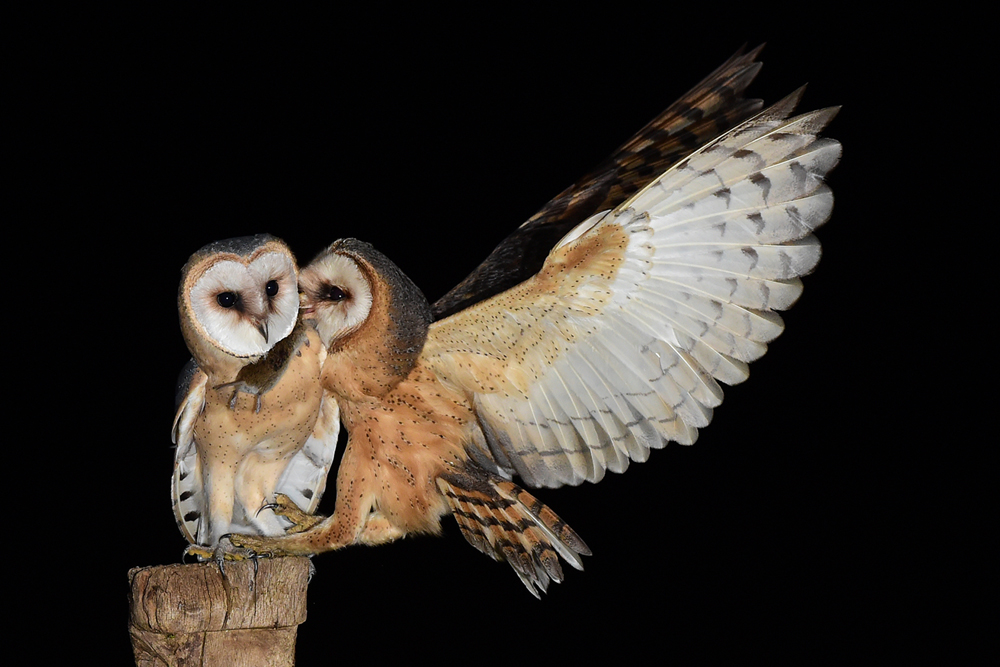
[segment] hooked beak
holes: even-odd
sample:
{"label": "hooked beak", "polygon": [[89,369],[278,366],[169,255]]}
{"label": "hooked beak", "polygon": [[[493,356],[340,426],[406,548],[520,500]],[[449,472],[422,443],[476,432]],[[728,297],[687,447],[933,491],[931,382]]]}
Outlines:
{"label": "hooked beak", "polygon": [[263,318],[257,325],[256,330],[261,334],[264,339],[265,343],[269,342],[268,339],[268,329],[267,320]]}

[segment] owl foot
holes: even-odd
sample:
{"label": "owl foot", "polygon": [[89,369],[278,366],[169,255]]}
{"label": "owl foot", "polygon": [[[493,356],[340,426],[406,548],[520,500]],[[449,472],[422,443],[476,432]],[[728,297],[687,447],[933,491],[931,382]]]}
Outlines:
{"label": "owl foot", "polygon": [[286,533],[290,534],[302,532],[308,530],[326,518],[321,515],[314,515],[308,514],[300,509],[287,495],[280,493],[276,493],[274,502],[268,503],[261,507],[258,512],[268,509],[280,516],[284,517],[293,523],[293,526],[287,529]]}
{"label": "owl foot", "polygon": [[[200,561],[215,561],[221,574],[225,576],[224,561],[236,562],[248,560],[252,560],[255,578],[257,571],[257,561],[258,555],[252,551],[235,547],[223,536],[215,548],[211,548],[200,545],[188,545],[183,553],[182,562],[188,555],[193,555]],[[251,581],[251,589],[255,585]]]}
{"label": "owl foot", "polygon": [[266,392],[259,391],[245,382],[237,380],[233,382],[218,385],[213,388],[219,390],[234,386],[235,388],[229,401],[229,409],[235,410],[238,397],[241,392],[250,394],[255,396],[255,407],[254,412],[259,413],[262,406],[262,395]]}
{"label": "owl foot", "polygon": [[199,545],[189,544],[184,550],[182,557],[182,562],[186,562],[187,556],[195,556],[200,561],[210,560],[214,558],[214,550],[210,548]]}
{"label": "owl foot", "polygon": [[273,388],[280,380],[294,357],[301,356],[300,346],[309,346],[308,327],[299,321],[291,333],[272,347],[263,358],[242,368],[234,381],[216,386],[216,390],[233,387],[234,391],[229,403],[230,409],[234,409],[240,392],[248,393],[256,397],[255,412],[259,413],[262,406],[262,396]]}
{"label": "owl foot", "polygon": [[[284,551],[274,546],[276,539],[259,536],[228,534],[221,537],[216,548],[212,550],[202,547],[195,547],[185,552],[196,553],[201,558],[201,554],[207,554],[209,559],[214,559],[222,576],[226,578],[225,561],[236,562],[250,560],[253,566],[253,576],[249,582],[249,590],[255,590],[259,558],[271,558],[295,555]],[[308,581],[311,582],[316,570],[310,558],[309,564]]]}
{"label": "owl foot", "polygon": [[293,554],[284,552],[278,545],[281,541],[269,537],[257,535],[227,534],[220,539],[220,549],[225,542],[226,553],[231,553],[241,555],[245,558],[253,559],[279,557]]}
{"label": "owl foot", "polygon": [[183,561],[189,556],[194,556],[200,561],[241,561],[250,559],[255,557],[255,554],[238,550],[226,542],[226,536],[223,536],[217,546],[213,548],[200,545],[189,545],[185,548],[182,559]]}

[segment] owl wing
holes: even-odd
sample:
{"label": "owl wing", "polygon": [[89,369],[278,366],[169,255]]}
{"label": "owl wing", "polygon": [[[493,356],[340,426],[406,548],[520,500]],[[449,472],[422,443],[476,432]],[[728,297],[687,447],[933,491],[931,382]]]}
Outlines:
{"label": "owl wing", "polygon": [[528,485],[549,487],[601,480],[606,470],[619,472],[669,441],[692,443],[724,396],[719,383],[736,384],[748,376],[747,364],[765,353],[767,343],[781,333],[784,324],[776,311],[789,308],[803,290],[799,277],[813,270],[820,256],[820,244],[811,232],[829,218],[834,198],[822,178],[840,159],[840,144],[815,136],[836,115],[836,107],[788,118],[802,94],[800,90],[689,155],[613,210],[596,214],[576,227],[552,250],[538,274],[517,286],[432,325],[424,351],[425,362],[447,383],[464,390],[472,398],[483,433],[466,445],[471,457],[490,471],[520,476]]}
{"label": "owl wing", "polygon": [[204,408],[208,377],[192,361],[182,372],[180,382],[180,399],[172,429],[172,440],[176,447],[172,484],[172,504],[178,528],[190,544],[197,544],[198,531],[205,513],[201,463],[194,437],[194,424]]}
{"label": "owl wing", "polygon": [[759,71],[761,63],[755,61],[761,46],[747,53],[740,50],[643,128],[596,168],[548,202],[545,206],[498,245],[488,258],[458,285],[432,305],[435,318],[440,319],[511,287],[534,275],[541,267],[550,249],[571,229],[595,213],[617,206],[675,163],[706,142],[736,125],[761,108],[761,100],[743,98],[743,92]]}

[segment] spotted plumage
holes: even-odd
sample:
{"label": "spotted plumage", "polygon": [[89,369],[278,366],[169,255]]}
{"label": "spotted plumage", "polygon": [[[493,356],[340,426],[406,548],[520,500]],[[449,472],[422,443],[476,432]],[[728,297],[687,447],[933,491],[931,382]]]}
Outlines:
{"label": "spotted plumage", "polygon": [[274,499],[275,491],[286,494],[305,510],[313,511],[322,494],[339,431],[337,402],[324,398],[319,378],[326,351],[316,332],[298,320],[297,265],[286,244],[266,234],[212,243],[194,254],[185,267],[179,295],[182,332],[194,358],[183,378],[172,438],[177,446],[172,488],[174,510],[180,530],[198,555],[207,555],[223,534],[236,530],[272,535],[282,534],[290,523],[260,508]]}
{"label": "spotted plumage", "polygon": [[[620,472],[669,442],[692,444],[724,397],[720,384],[738,384],[784,326],[776,311],[788,309],[802,292],[800,277],[815,268],[821,247],[811,232],[830,217],[833,196],[822,180],[841,156],[838,142],[816,136],[837,112],[831,108],[791,117],[802,91],[733,126],[758,105],[738,96],[757,70],[754,53],[734,57],[617,152],[606,165],[561,195],[503,244],[484,266],[432,309],[411,281],[372,246],[352,239],[336,242],[301,272],[306,318],[314,320],[328,351],[322,373],[323,389],[337,400],[349,439],[337,477],[337,502],[331,517],[283,537],[231,536],[232,545],[259,553],[311,554],[355,544],[380,544],[412,533],[438,533],[441,518],[452,513],[468,542],[491,557],[507,561],[534,595],[563,578],[560,559],[579,569],[590,549],[558,516],[512,480],[535,488],[600,481],[608,470]],[[525,279],[497,278],[501,259],[524,242],[558,229],[542,263]],[[281,497],[274,511],[293,514],[295,504]],[[726,131],[709,141],[705,133],[721,127]]]}

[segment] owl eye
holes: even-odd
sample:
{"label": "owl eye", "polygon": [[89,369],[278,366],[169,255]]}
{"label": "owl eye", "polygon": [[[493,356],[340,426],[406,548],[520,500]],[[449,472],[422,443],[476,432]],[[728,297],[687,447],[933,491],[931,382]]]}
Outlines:
{"label": "owl eye", "polygon": [[271,280],[266,283],[265,289],[267,296],[272,298],[278,294],[279,288],[278,282],[275,280]]}
{"label": "owl eye", "polygon": [[222,292],[217,295],[216,300],[219,305],[224,308],[231,308],[236,305],[239,299],[238,295],[232,292]]}
{"label": "owl eye", "polygon": [[342,288],[335,286],[331,286],[324,295],[324,299],[336,302],[341,301],[348,298],[348,294]]}

